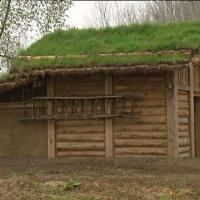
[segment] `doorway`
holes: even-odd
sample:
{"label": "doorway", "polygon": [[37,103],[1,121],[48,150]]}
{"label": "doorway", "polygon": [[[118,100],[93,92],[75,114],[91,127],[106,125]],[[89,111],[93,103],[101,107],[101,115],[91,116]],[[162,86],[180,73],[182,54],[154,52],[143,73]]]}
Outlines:
{"label": "doorway", "polygon": [[200,97],[194,97],[194,129],[195,139],[194,137],[195,141],[195,157],[200,157]]}

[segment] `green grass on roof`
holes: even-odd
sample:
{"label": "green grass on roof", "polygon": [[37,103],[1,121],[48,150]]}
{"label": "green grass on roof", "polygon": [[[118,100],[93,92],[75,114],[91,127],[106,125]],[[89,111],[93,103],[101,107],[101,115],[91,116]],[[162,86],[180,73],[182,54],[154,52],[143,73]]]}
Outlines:
{"label": "green grass on roof", "polygon": [[111,27],[107,28],[97,29],[70,29],[66,31],[62,30],[58,30],[52,33],[46,35],[40,40],[36,42],[26,49],[22,50],[19,55],[29,56],[56,55],[85,54],[110,53],[123,52],[129,52],[149,50],[153,50],[157,51],[162,50],[173,50],[189,48],[200,48],[200,22],[195,21],[193,22],[186,22],[162,25],[156,24],[138,24],[126,26]]}
{"label": "green grass on roof", "polygon": [[11,72],[15,72],[30,71],[33,69],[57,68],[62,68],[83,67],[88,67],[88,65],[91,67],[96,66],[94,67],[99,66],[99,67],[107,65],[128,65],[138,63],[151,64],[155,64],[161,62],[171,62],[184,61],[188,61],[191,57],[178,53],[171,55],[134,55],[116,56],[112,55],[110,56],[106,56],[90,55],[83,57],[79,57],[78,59],[73,57],[69,58],[65,58],[65,57],[52,60],[48,59],[43,59],[27,61],[23,60],[14,60],[12,63]]}

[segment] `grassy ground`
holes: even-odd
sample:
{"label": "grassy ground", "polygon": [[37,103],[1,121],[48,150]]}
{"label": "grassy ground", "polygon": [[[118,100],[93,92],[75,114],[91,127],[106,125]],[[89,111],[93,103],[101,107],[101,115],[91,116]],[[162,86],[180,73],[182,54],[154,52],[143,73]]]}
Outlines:
{"label": "grassy ground", "polygon": [[74,159],[70,159],[51,161],[35,159],[1,159],[0,164],[0,196],[2,200],[40,199],[61,200],[148,200],[196,200],[200,199],[200,160],[193,160],[171,161],[164,159],[159,160],[153,159],[136,159],[126,158],[114,160],[79,158]]}

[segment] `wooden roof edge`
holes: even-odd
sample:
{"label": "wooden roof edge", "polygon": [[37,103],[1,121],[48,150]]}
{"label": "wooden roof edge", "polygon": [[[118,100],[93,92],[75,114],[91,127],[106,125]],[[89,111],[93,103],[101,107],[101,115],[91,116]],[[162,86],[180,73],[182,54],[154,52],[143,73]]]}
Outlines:
{"label": "wooden roof edge", "polygon": [[46,69],[38,70],[40,69],[35,69],[29,72],[15,73],[13,73],[11,77],[8,79],[0,82],[0,93],[2,93],[11,89],[27,84],[27,83],[38,79],[39,78],[43,78],[46,76],[58,76],[85,75],[90,75],[100,73],[128,74],[131,74],[139,72],[139,73],[143,72],[144,73],[155,73],[159,72],[172,71],[175,69],[179,68],[188,67],[190,63],[184,63],[180,64],[170,64],[148,65],[144,65],[124,66],[118,67],[114,66],[110,67],[96,67],[90,68],[92,67],[84,68],[66,68],[50,69]]}

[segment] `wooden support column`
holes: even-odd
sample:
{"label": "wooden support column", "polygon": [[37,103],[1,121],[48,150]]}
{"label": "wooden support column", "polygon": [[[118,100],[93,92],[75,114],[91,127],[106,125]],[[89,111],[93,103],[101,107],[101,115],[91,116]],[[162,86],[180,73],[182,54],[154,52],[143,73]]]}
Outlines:
{"label": "wooden support column", "polygon": [[178,158],[179,154],[178,149],[179,151],[178,140],[178,73],[179,72],[175,71],[171,74],[171,73],[167,75],[167,118],[168,146],[168,157],[171,158]]}
{"label": "wooden support column", "polygon": [[[56,154],[55,156],[55,121],[51,119],[49,120],[48,121],[48,126],[47,124],[48,128],[48,158],[51,159],[55,158]],[[49,80],[48,79],[47,90],[47,96],[49,97],[54,96],[54,80],[51,76]],[[48,116],[52,116],[53,112],[53,101],[49,101],[48,104],[47,112]]]}
{"label": "wooden support column", "polygon": [[191,157],[194,158],[195,156],[195,145],[194,130],[194,97],[193,76],[193,66],[191,62],[189,67],[190,77],[190,89],[189,93],[190,105],[189,104],[190,110],[190,127],[191,143]]}
{"label": "wooden support column", "polygon": [[[105,123],[105,134],[106,152],[106,157],[109,158],[113,157],[114,155],[113,135],[113,120],[110,118],[106,118]],[[112,75],[105,75],[105,95],[112,95],[113,84],[113,80]],[[105,102],[105,114],[112,114],[112,104],[111,99],[107,99]]]}

